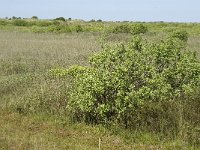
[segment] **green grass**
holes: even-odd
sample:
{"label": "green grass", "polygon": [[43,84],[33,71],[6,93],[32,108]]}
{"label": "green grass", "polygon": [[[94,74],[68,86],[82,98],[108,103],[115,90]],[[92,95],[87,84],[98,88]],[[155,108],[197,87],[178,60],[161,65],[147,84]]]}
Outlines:
{"label": "green grass", "polygon": [[187,144],[182,141],[172,141],[168,140],[164,141],[160,141],[157,136],[149,133],[129,132],[124,129],[116,128],[109,128],[105,128],[101,126],[93,126],[87,125],[83,123],[71,123],[71,121],[55,116],[44,114],[35,115],[33,114],[25,115],[17,113],[7,110],[0,110],[0,149],[20,149],[39,149],[43,150],[60,149],[70,149],[78,150],[80,149],[95,150],[99,149],[99,140],[101,149],[119,150],[130,149],[144,150],[149,149],[149,150],[164,149],[173,150],[175,149],[180,150],[195,149],[195,147],[188,148]]}
{"label": "green grass", "polygon": [[101,145],[102,149],[131,149],[131,146],[127,144],[120,138],[116,136],[110,135],[108,131],[106,134],[100,128],[96,127],[92,127],[82,124],[70,124],[68,121],[57,118],[51,116],[41,115],[28,115],[24,116],[16,113],[10,112],[1,112],[0,119],[0,145],[1,145],[0,149],[42,149],[46,150],[55,149],[98,149],[99,145],[99,138],[101,138]]}
{"label": "green grass", "polygon": [[[70,120],[70,116],[66,109],[69,84],[67,80],[53,77],[48,74],[48,70],[56,68],[67,68],[72,65],[87,65],[88,57],[94,53],[98,52],[101,48],[99,41],[100,33],[64,33],[60,34],[23,32],[25,28],[18,28],[8,27],[10,30],[0,30],[0,149],[99,149],[99,137],[101,140],[101,149],[167,149],[171,150],[176,149],[196,149],[192,146],[188,146],[188,143],[180,139],[169,139],[165,138],[161,139],[160,136],[153,133],[133,131],[114,126],[107,127],[87,125],[83,123],[74,123]],[[197,50],[199,55],[200,39],[200,35],[190,35],[188,43],[189,49]],[[107,39],[112,42],[127,41],[131,36],[127,34],[110,34]],[[159,40],[165,36],[165,33],[148,33],[143,36],[150,41]]]}

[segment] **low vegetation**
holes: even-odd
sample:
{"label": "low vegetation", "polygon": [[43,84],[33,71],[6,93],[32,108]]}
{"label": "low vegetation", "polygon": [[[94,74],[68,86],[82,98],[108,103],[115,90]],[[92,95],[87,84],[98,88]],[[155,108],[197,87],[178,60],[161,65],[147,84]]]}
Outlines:
{"label": "low vegetation", "polygon": [[130,22],[126,21],[122,22],[104,22],[100,19],[96,21],[92,20],[88,22],[80,20],[73,20],[70,18],[66,19],[63,17],[59,17],[52,20],[42,20],[37,18],[37,16],[33,16],[33,17],[29,19],[29,18],[22,19],[19,17],[15,17],[7,19],[0,19],[0,28],[5,30],[15,30],[17,29],[13,27],[18,27],[21,31],[38,32],[42,33],[51,32],[57,32],[47,29],[52,27],[53,26],[58,26],[62,25],[63,31],[62,29],[62,33],[66,33],[69,32],[69,30],[63,30],[66,28],[65,26],[69,27],[71,32],[76,32],[76,26],[78,26],[82,28],[81,32],[98,32],[119,33],[123,33],[136,34],[149,32],[152,33],[168,33],[179,30],[184,30],[188,33],[191,34],[196,35],[200,34],[200,25],[197,23],[174,23],[154,22],[150,23],[140,22]]}
{"label": "low vegetation", "polygon": [[[200,63],[194,53],[184,50],[184,45],[185,39],[180,32],[177,36],[173,36],[165,41],[150,44],[142,41],[141,37],[134,37],[132,41],[126,44],[122,43],[114,45],[103,45],[103,52],[90,58],[90,66],[77,66],[73,67],[68,70],[52,70],[60,76],[70,75],[73,79],[72,83],[72,87],[67,108],[70,110],[76,120],[82,120],[87,123],[100,124],[98,123],[108,124],[113,122],[124,125],[126,128],[130,128],[134,130],[143,131],[154,132],[170,138],[185,137],[183,140],[189,140],[188,137],[191,138],[191,128],[184,129],[186,126],[190,126],[198,135],[198,126],[196,126],[196,121],[200,119],[198,116],[200,103],[199,98],[200,93],[199,89],[200,85]],[[195,144],[199,144],[198,139],[193,139]],[[191,111],[194,116],[190,118]]]}
{"label": "low vegetation", "polygon": [[123,24],[119,25],[115,27],[114,28],[112,32],[115,33],[129,33],[135,35],[135,34],[146,33],[148,31],[147,27],[142,24],[133,24],[135,25],[127,24]]}
{"label": "low vegetation", "polygon": [[22,149],[99,149],[153,149],[198,149],[200,145],[200,117],[200,77],[199,24],[157,23],[108,22],[98,21],[86,22],[67,19],[61,17],[53,20],[40,20],[36,17],[29,19],[14,18],[9,20],[0,19],[0,102],[0,148],[7,149],[17,148]]}

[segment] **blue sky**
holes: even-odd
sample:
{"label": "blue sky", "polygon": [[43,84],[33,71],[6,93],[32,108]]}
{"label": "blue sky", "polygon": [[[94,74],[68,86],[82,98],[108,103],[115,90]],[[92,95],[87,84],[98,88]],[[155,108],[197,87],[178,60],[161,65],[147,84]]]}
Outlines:
{"label": "blue sky", "polygon": [[200,22],[200,0],[0,0],[0,16],[1,18],[14,16],[23,18],[35,16],[46,19],[51,18],[61,17],[76,19],[83,19],[85,20],[98,19],[116,21],[123,21],[127,20],[132,21],[156,21],[179,22]]}

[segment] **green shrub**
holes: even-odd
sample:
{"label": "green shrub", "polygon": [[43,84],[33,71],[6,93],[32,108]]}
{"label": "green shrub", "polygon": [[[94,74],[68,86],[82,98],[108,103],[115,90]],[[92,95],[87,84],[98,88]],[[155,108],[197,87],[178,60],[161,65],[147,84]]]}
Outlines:
{"label": "green shrub", "polygon": [[61,21],[65,21],[65,18],[63,17],[59,17],[53,20],[56,20]]}
{"label": "green shrub", "polygon": [[133,35],[143,33],[143,34],[147,32],[148,30],[148,28],[142,24],[134,24],[132,28],[131,32]]}
{"label": "green shrub", "polygon": [[28,22],[24,20],[16,19],[17,20],[13,20],[13,25],[18,26],[28,26]]}
{"label": "green shrub", "polygon": [[8,22],[4,20],[0,20],[0,25],[7,25],[8,23]]}
{"label": "green shrub", "polygon": [[51,25],[53,26],[49,26],[46,30],[48,32],[61,33],[71,32],[71,30],[69,26],[67,25]]}
{"label": "green shrub", "polygon": [[14,16],[10,19],[16,20],[14,19],[16,19],[18,18]]}
{"label": "green shrub", "polygon": [[38,17],[36,16],[32,16],[31,19],[39,20],[38,19]]}
{"label": "green shrub", "polygon": [[129,44],[123,43],[112,45],[107,44],[103,46],[103,51],[99,54],[97,54],[90,59],[90,66],[86,67],[79,66],[75,66],[69,69],[68,73],[73,79],[72,85],[73,85],[69,99],[68,107],[76,118],[92,123],[98,123],[110,121],[116,121],[123,124],[127,127],[134,126],[139,126],[144,123],[148,128],[151,124],[152,125],[151,129],[168,131],[172,127],[177,129],[180,125],[181,115],[180,117],[179,105],[182,109],[182,101],[187,102],[187,98],[193,94],[200,81],[200,64],[195,55],[191,52],[181,51],[184,49],[183,44],[179,39],[175,38],[168,39],[159,43],[144,43],[140,37],[135,37]]}
{"label": "green shrub", "polygon": [[121,24],[117,26],[113,29],[113,31],[111,32],[116,33],[130,33],[134,35],[136,34],[145,33],[148,31],[147,27],[142,24],[132,24],[134,25],[128,24]]}
{"label": "green shrub", "polygon": [[184,30],[177,30],[179,31],[174,31],[171,33],[171,37],[180,39],[181,40],[185,42],[187,42],[188,38],[188,33]]}
{"label": "green shrub", "polygon": [[52,25],[61,25],[61,23],[59,21],[55,20],[52,22]]}
{"label": "green shrub", "polygon": [[74,31],[77,32],[82,32],[83,30],[82,26],[81,25],[77,25],[74,27]]}
{"label": "green shrub", "polygon": [[97,22],[104,22],[100,19],[98,19]]}
{"label": "green shrub", "polygon": [[42,33],[46,32],[46,29],[41,27],[36,26],[32,26],[31,31],[35,33]]}
{"label": "green shrub", "polygon": [[42,27],[47,27],[53,25],[53,23],[52,22],[43,20],[44,21],[39,21],[35,22],[38,23],[35,25]]}
{"label": "green shrub", "polygon": [[131,33],[131,26],[128,24],[123,24],[119,25],[114,28],[112,32],[115,33]]}

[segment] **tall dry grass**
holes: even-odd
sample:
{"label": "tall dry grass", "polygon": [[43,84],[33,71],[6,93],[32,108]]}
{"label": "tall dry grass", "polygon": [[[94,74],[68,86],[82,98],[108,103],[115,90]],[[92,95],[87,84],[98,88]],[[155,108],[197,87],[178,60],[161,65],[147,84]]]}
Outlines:
{"label": "tall dry grass", "polygon": [[95,52],[99,50],[99,46],[97,40],[97,36],[95,35],[83,33],[81,34],[38,34],[30,33],[12,32],[0,31],[0,96],[1,106],[8,107],[12,105],[17,107],[19,111],[28,111],[23,108],[29,109],[32,111],[40,110],[53,112],[64,104],[67,92],[67,83],[59,79],[50,79],[47,74],[48,70],[54,68],[67,68],[72,65],[77,64],[82,65],[86,65],[87,60],[88,56]]}

